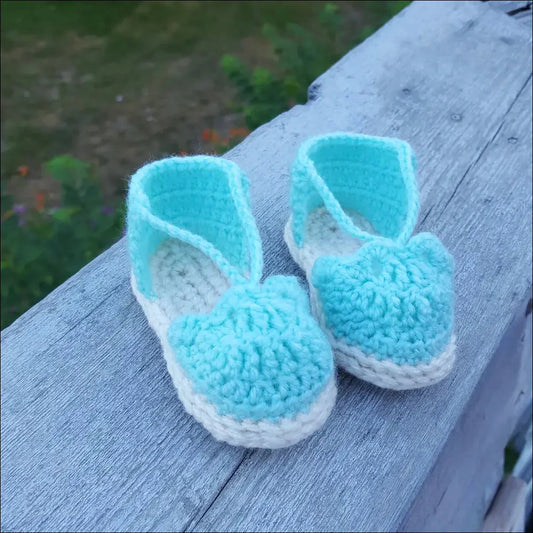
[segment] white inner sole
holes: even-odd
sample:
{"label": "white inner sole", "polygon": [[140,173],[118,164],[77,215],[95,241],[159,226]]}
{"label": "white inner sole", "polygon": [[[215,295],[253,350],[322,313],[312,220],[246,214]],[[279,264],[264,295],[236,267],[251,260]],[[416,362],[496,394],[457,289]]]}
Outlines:
{"label": "white inner sole", "polygon": [[[301,249],[297,247],[292,234],[292,216],[285,226],[284,237],[291,255],[295,261],[306,274],[310,290],[311,310],[327,335],[334,350],[337,362],[344,370],[364,380],[383,388],[398,390],[414,389],[428,386],[438,382],[448,375],[453,366],[455,358],[455,336],[453,336],[449,344],[443,352],[427,363],[415,365],[399,365],[390,361],[380,361],[376,356],[363,353],[358,347],[351,346],[335,338],[327,326],[317,293],[311,282],[311,272],[316,258],[326,255],[341,256],[353,254],[362,246],[361,241],[349,235],[340,228],[327,209],[320,207],[310,213],[306,221],[305,244]],[[370,233],[376,233],[371,224],[358,213],[346,209],[346,213],[356,225]]]}
{"label": "white inner sole", "polygon": [[219,415],[216,408],[204,395],[196,393],[193,386],[174,356],[174,352],[167,339],[167,329],[177,316],[193,313],[210,313],[223,293],[230,287],[230,283],[215,264],[204,254],[192,246],[177,240],[170,239],[162,243],[151,259],[150,265],[154,292],[161,297],[152,302],[139,292],[133,274],[131,279],[132,291],[161,343],[168,370],[186,411],[205,427],[215,438],[233,445],[255,448],[281,448],[294,444],[312,434],[322,426],[333,408],[336,397],[335,376],[331,379],[307,412],[303,412],[291,418],[284,418],[276,423],[269,421],[239,420],[227,415]]}

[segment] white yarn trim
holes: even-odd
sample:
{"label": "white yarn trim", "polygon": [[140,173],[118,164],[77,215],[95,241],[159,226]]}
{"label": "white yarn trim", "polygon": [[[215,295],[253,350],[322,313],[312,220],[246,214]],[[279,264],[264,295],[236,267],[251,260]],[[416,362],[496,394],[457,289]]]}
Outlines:
{"label": "white yarn trim", "polygon": [[[324,313],[322,311],[317,291],[310,281],[312,268],[316,259],[322,255],[346,255],[354,252],[361,246],[356,240],[348,236],[337,227],[336,223],[325,209],[319,208],[309,214],[306,230],[306,244],[300,249],[296,246],[292,233],[292,215],[288,220],[284,232],[284,238],[293,259],[305,272],[309,286],[312,312],[326,334],[334,350],[337,363],[348,372],[379,387],[396,390],[414,389],[428,386],[439,382],[449,374],[455,362],[455,334],[444,351],[429,362],[415,365],[402,365],[386,360],[380,360],[374,355],[367,355],[357,347],[349,345],[337,339],[326,325]],[[323,246],[327,246],[327,253],[322,252]]]}
{"label": "white yarn trim", "polygon": [[[216,439],[233,445],[254,448],[264,448],[275,449],[292,445],[309,436],[320,428],[328,417],[335,403],[337,390],[335,374],[330,380],[306,413],[302,412],[291,418],[283,418],[277,423],[268,420],[256,421],[250,419],[238,420],[228,415],[220,415],[214,405],[203,395],[195,392],[192,381],[188,378],[175,358],[173,349],[167,339],[167,330],[174,317],[169,312],[169,304],[164,305],[162,301],[151,301],[140,293],[132,272],[131,279],[132,291],[143,310],[150,326],[156,333],[161,343],[168,370],[185,410],[206,428]],[[152,261],[152,271],[164,264],[169,252],[168,247],[164,255],[156,253]],[[196,263],[194,270],[197,276],[203,267]],[[182,248],[181,260],[186,249]],[[220,283],[211,278],[211,283]],[[162,276],[158,283],[166,277]]]}

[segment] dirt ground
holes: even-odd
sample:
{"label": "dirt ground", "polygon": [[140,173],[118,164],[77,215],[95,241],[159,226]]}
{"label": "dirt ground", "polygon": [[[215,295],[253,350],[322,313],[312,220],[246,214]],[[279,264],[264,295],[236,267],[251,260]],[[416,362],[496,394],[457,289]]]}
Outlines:
{"label": "dirt ground", "polygon": [[[196,153],[203,151],[202,131],[207,128],[217,129],[223,136],[230,128],[244,126],[244,119],[235,109],[235,92],[219,65],[221,56],[226,53],[234,54],[251,66],[270,66],[273,61],[272,51],[261,35],[261,24],[268,22],[280,28],[290,21],[312,30],[324,3],[317,2],[23,2],[3,1],[2,6],[2,95],[1,179],[6,190],[17,202],[31,205],[38,192],[45,191],[48,206],[59,202],[57,185],[41,170],[44,162],[57,155],[68,153],[95,165],[106,195],[123,194],[128,176],[146,161],[181,152]],[[380,10],[368,2],[340,2],[349,31],[355,33]]]}

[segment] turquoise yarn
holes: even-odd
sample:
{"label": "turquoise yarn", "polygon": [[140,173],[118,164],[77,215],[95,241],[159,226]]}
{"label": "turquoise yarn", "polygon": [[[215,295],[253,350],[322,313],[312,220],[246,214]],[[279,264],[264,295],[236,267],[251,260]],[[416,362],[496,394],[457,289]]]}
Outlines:
{"label": "turquoise yarn", "polygon": [[128,246],[134,279],[140,293],[153,302],[162,297],[154,292],[150,268],[150,258],[166,239],[178,239],[199,249],[215,263],[232,284],[205,314],[185,314],[172,317],[166,335],[176,360],[191,383],[195,393],[204,395],[220,415],[230,415],[236,420],[277,421],[308,411],[334,376],[333,356],[327,338],[311,314],[306,293],[294,277],[273,276],[260,285],[263,267],[261,241],[250,209],[249,182],[238,166],[225,159],[207,156],[195,156],[183,158],[173,157],[145,165],[132,176],[129,189],[127,226]]}
{"label": "turquoise yarn", "polygon": [[127,224],[128,244],[132,267],[140,292],[153,300],[157,296],[153,292],[147,260],[165,239],[174,238],[195,246],[212,259],[233,283],[259,282],[262,272],[262,252],[258,233],[249,206],[249,182],[239,167],[228,160],[207,156],[194,156],[185,158],[171,157],[142,166],[132,177],[128,195]]}
{"label": "turquoise yarn", "polygon": [[[410,239],[417,220],[419,201],[415,175],[416,159],[409,144],[401,140],[340,132],[314,137],[304,142],[300,148],[292,168],[291,205],[293,216],[292,231],[297,248],[302,248],[305,243],[306,220],[311,210],[324,206],[343,231],[361,241],[362,245],[356,253],[349,256],[323,256],[316,259],[311,272],[312,283],[317,290],[319,302],[326,325],[335,338],[381,360],[388,360],[398,364],[414,365],[427,362],[444,351],[452,337],[454,317],[453,258],[434,235],[425,232]],[[355,210],[371,223],[377,234],[372,234],[356,226],[344,209]]]}
{"label": "turquoise yarn", "polygon": [[413,231],[417,219],[419,202],[415,177],[416,159],[409,144],[399,139],[381,138],[358,134],[335,133],[313,137],[302,143],[292,167],[291,182],[291,206],[293,217],[293,235],[297,246],[301,248],[304,242],[305,222],[310,211],[324,205],[337,221],[342,230],[364,242],[378,238],[357,227],[342,209],[349,208],[358,212],[368,220],[382,237],[405,243]]}
{"label": "turquoise yarn", "polygon": [[364,353],[373,355],[380,360],[388,359],[398,364],[410,364],[427,363],[445,349],[452,335],[454,318],[453,258],[433,234],[422,233],[413,237],[405,247],[393,242],[374,241],[366,244],[353,255],[341,258],[321,257],[315,262],[312,273],[312,284],[317,288],[327,325],[336,337],[350,345],[358,346]]}
{"label": "turquoise yarn", "polygon": [[210,315],[189,315],[175,320],[169,328],[168,337],[178,361],[193,382],[196,392],[203,394],[215,405],[221,415],[231,414],[235,419],[270,420],[276,422],[281,418],[293,416],[301,412],[306,412],[331,378],[334,369],[331,350],[326,337],[310,314],[307,296],[295,278],[276,276],[267,279],[263,285],[238,285],[230,288],[222,297]]}

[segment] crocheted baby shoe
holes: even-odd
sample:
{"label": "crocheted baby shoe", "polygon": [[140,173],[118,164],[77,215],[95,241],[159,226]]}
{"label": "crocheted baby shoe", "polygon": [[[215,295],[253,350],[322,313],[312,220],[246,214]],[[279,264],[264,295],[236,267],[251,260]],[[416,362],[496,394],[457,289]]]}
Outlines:
{"label": "crocheted baby shoe", "polygon": [[248,447],[277,448],[294,444],[317,430],[327,418],[334,404],[336,393],[333,357],[327,338],[311,315],[305,292],[294,278],[275,276],[260,284],[262,265],[261,242],[250,210],[248,181],[238,166],[224,159],[206,156],[163,159],[144,166],[132,177],[128,194],[127,233],[132,270],[131,282],[133,291],[161,342],[168,369],[185,409],[219,440]]}
{"label": "crocheted baby shoe", "polygon": [[311,138],[302,144],[292,168],[291,183],[291,217],[285,228],[285,239],[293,258],[305,272],[310,283],[311,307],[334,348],[337,361],[345,370],[380,387],[400,390],[422,387],[438,382],[450,372],[455,359],[453,258],[434,235],[423,232],[410,239],[418,215],[418,192],[415,179],[416,162],[410,146],[402,140],[343,133],[335,133]]}

